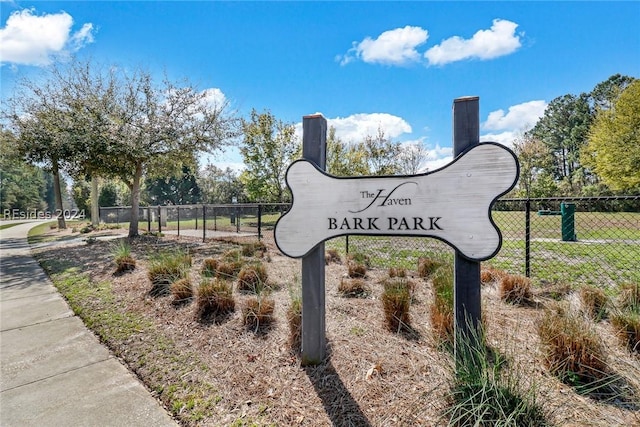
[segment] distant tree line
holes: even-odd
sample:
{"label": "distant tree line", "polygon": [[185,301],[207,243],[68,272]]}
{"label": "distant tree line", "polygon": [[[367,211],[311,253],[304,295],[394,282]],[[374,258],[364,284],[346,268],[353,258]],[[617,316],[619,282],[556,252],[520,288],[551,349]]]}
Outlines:
{"label": "distant tree line", "polygon": [[[0,154],[0,190],[2,209],[61,209],[67,186],[60,185],[62,175],[72,179],[71,194],[78,208],[90,213],[92,203],[101,206],[130,205],[135,208],[128,234],[135,236],[138,232],[137,206],[243,202],[289,202],[291,197],[285,182],[286,169],[290,163],[301,156],[301,141],[293,123],[285,123],[270,112],[252,110],[247,118],[239,118],[226,104],[212,103],[208,91],[199,91],[187,81],[173,82],[166,78],[158,82],[146,71],[125,72],[115,66],[103,69],[91,63],[75,61],[55,66],[41,78],[21,81],[16,95],[3,103]],[[640,193],[640,81],[632,77],[615,75],[594,87],[590,93],[564,95],[552,100],[536,125],[513,142],[521,166],[521,179],[511,195],[520,197],[585,196]],[[423,172],[428,153],[421,143],[402,144],[391,139],[381,127],[374,135],[363,135],[359,141],[342,141],[330,126],[327,137],[327,172],[339,176],[412,174]],[[197,160],[203,153],[221,150],[230,145],[238,145],[244,162],[244,170],[223,169],[213,164],[200,165]]]}

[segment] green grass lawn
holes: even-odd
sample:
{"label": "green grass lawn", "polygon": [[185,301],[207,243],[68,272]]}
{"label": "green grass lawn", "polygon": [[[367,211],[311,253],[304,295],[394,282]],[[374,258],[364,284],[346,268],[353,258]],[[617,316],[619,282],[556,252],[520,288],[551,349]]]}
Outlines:
{"label": "green grass lawn", "polygon": [[24,222],[19,222],[17,223],[12,223],[4,224],[0,225],[0,230],[7,229],[15,226],[24,224]]}

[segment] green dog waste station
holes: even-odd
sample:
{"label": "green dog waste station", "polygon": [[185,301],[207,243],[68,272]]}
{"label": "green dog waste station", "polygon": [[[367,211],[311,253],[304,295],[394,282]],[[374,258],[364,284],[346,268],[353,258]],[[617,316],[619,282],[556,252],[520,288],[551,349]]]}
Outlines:
{"label": "green dog waste station", "polygon": [[560,211],[542,210],[538,211],[538,215],[542,216],[555,215],[561,215],[561,227],[562,241],[574,242],[577,241],[577,237],[575,233],[575,204],[563,202],[560,205]]}

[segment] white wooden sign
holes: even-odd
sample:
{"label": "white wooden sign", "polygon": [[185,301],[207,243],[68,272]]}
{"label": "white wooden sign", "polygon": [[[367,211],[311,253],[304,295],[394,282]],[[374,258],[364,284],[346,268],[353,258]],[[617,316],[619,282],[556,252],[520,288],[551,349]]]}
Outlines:
{"label": "white wooden sign", "polygon": [[408,176],[359,177],[342,178],[327,174],[308,161],[300,160],[291,164],[285,177],[294,197],[291,209],[278,220],[275,229],[275,241],[281,253],[296,258],[305,256],[320,242],[342,235],[385,235],[434,237],[448,243],[468,259],[479,261],[491,258],[500,250],[501,234],[491,218],[491,204],[515,185],[519,172],[518,162],[512,151],[496,143],[481,143],[466,151],[445,167],[423,174]]}

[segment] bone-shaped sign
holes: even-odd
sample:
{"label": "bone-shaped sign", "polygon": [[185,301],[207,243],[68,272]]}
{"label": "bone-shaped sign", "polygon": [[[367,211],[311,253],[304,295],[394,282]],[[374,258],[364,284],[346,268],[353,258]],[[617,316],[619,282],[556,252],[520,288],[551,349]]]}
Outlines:
{"label": "bone-shaped sign", "polygon": [[288,256],[296,258],[304,256],[320,242],[342,235],[377,235],[426,236],[442,240],[456,249],[467,259],[481,261],[492,257],[500,250],[501,234],[491,217],[491,204],[515,185],[520,171],[515,153],[498,143],[481,143],[467,150],[446,166],[434,171],[411,176],[341,177],[332,176],[319,169],[315,164],[305,160],[299,160],[291,164],[285,177],[293,196],[292,207],[277,221],[275,229],[275,241],[281,252]]}

